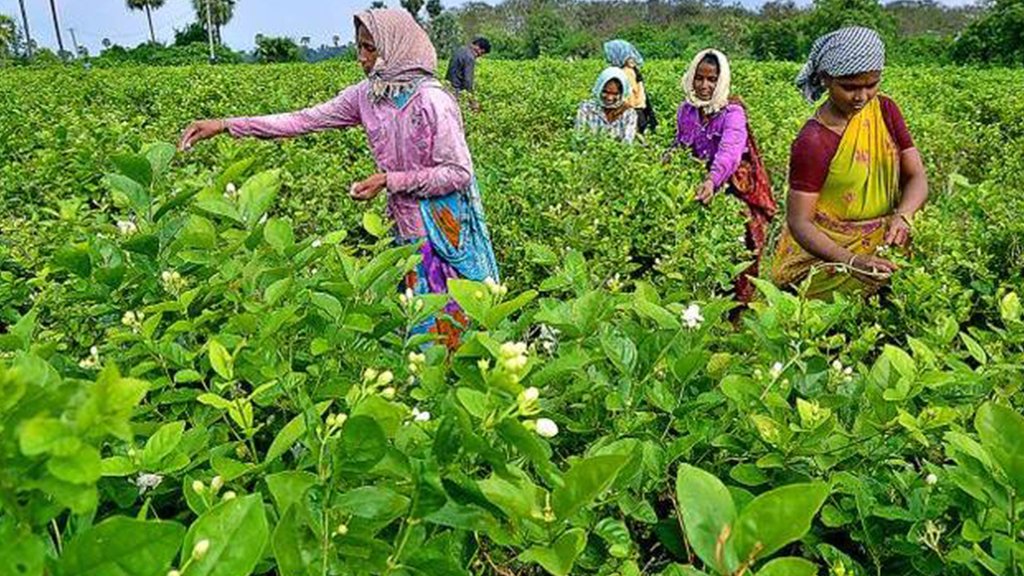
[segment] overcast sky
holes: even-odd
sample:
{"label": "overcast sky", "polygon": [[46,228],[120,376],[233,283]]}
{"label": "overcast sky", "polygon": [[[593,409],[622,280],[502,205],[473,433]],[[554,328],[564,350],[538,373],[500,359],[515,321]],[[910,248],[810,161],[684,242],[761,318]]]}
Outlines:
{"label": "overcast sky", "polygon": [[[312,46],[331,43],[332,36],[340,34],[343,43],[349,41],[352,35],[351,17],[353,13],[369,6],[371,0],[238,0],[234,18],[222,31],[225,42],[234,49],[250,49],[257,33],[291,37],[297,40],[305,35],[310,37]],[[115,43],[127,46],[134,46],[148,39],[149,32],[144,12],[130,12],[125,6],[125,0],[56,0],[60,24],[66,49],[73,50],[72,38],[69,30],[73,28],[79,44],[87,46],[94,55],[100,50],[102,38],[109,38]],[[167,0],[164,6],[153,14],[154,26],[158,41],[172,41],[174,30],[185,28],[194,18],[191,0]],[[42,46],[56,48],[57,43],[48,0],[24,0],[33,37]],[[18,0],[0,0],[0,14],[10,15],[22,26]],[[763,0],[739,0],[746,6],[762,5]],[[946,4],[966,4],[971,0],[946,0]],[[463,0],[445,0],[445,6],[458,5]],[[398,0],[390,0],[389,5],[398,6]]]}

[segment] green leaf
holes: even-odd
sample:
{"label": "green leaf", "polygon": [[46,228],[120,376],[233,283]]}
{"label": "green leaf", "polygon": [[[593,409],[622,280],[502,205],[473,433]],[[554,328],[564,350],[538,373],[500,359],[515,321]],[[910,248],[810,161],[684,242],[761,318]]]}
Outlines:
{"label": "green leaf", "polygon": [[374,212],[364,212],[362,216],[362,226],[367,232],[376,238],[383,238],[387,234],[390,227],[386,224],[384,222],[380,215]]}
{"label": "green leaf", "polygon": [[115,200],[118,204],[127,205],[141,215],[147,214],[151,200],[149,193],[143,185],[131,178],[120,174],[107,174],[104,178],[104,182],[111,191]]}
{"label": "green leaf", "polygon": [[339,320],[344,312],[344,309],[340,301],[332,295],[322,292],[314,292],[311,297],[312,303],[318,308],[327,314],[330,319],[335,320]]}
{"label": "green leaf", "polygon": [[218,242],[217,231],[213,223],[208,219],[195,214],[190,216],[185,228],[181,231],[180,238],[183,246],[191,248],[212,249],[216,248]]}
{"label": "green leaf", "polygon": [[278,303],[288,292],[291,288],[293,284],[292,278],[288,277],[276,281],[267,287],[264,292],[263,298],[267,304],[272,306]]}
{"label": "green leaf", "polygon": [[[287,423],[278,433],[268,450],[264,458],[264,465],[269,464],[281,456],[291,448],[294,444],[300,440],[307,430],[305,418],[305,414],[299,414]],[[318,416],[322,416],[332,402],[326,401],[317,404],[316,408]]]}
{"label": "green leaf", "polygon": [[297,506],[291,506],[283,513],[274,530],[272,538],[272,547],[280,576],[320,576],[322,561],[322,544],[310,527],[301,517]]}
{"label": "green leaf", "polygon": [[661,306],[660,306],[645,299],[635,298],[631,301],[631,308],[640,316],[654,321],[660,329],[677,330],[680,328],[680,321],[676,316]]}
{"label": "green leaf", "polygon": [[410,502],[408,498],[390,489],[378,486],[364,486],[342,494],[336,498],[335,503],[337,507],[345,512],[359,517],[373,520],[390,521],[400,516],[408,510]]}
{"label": "green leaf", "polygon": [[165,172],[169,166],[176,152],[176,147],[170,143],[162,142],[156,142],[145,145],[141,151],[148,161],[154,178],[154,180]]}
{"label": "green leaf", "polygon": [[145,521],[120,516],[109,518],[77,535],[67,546],[57,565],[57,576],[162,576],[167,573],[179,550],[186,529],[178,523],[163,521]]}
{"label": "green leaf", "polygon": [[50,458],[47,462],[47,470],[56,478],[73,484],[86,485],[95,484],[100,478],[102,474],[102,468],[101,457],[97,449],[91,446],[82,446],[79,450],[69,455]]}
{"label": "green leaf", "polygon": [[746,559],[751,557],[762,558],[768,557],[786,545],[803,537],[810,529],[812,520],[830,493],[829,485],[819,482],[784,486],[759,495],[742,510],[737,519],[732,542],[732,546],[738,558]]}
{"label": "green leaf", "polygon": [[732,567],[737,564],[736,555],[731,546],[719,545],[719,540],[726,542],[733,531],[733,526],[736,520],[736,511],[732,498],[724,484],[711,474],[693,466],[682,464],[678,471],[676,485],[677,502],[681,513],[686,534],[695,552],[705,563],[721,574],[729,573]]}
{"label": "green leaf", "polygon": [[279,512],[285,511],[289,508],[299,503],[307,490],[319,483],[317,476],[309,472],[291,470],[270,475],[265,480]]}
{"label": "green leaf", "polygon": [[632,375],[636,365],[637,357],[637,350],[636,346],[631,339],[627,336],[610,331],[606,331],[601,334],[600,340],[602,348],[608,358],[620,373],[627,376]]}
{"label": "green leaf", "polygon": [[818,566],[814,563],[802,558],[792,557],[786,557],[771,560],[756,572],[756,576],[816,576],[818,573]]}
{"label": "green leaf", "polygon": [[261,496],[254,494],[233,499],[219,504],[200,516],[189,529],[184,541],[182,556],[191,554],[198,542],[206,540],[210,543],[205,555],[191,563],[182,576],[249,576],[260,560],[269,537],[269,529]]}
{"label": "green leaf", "polygon": [[988,359],[985,351],[981,345],[973,338],[965,332],[961,332],[959,335],[971,355],[979,364],[984,365],[986,364]]}
{"label": "green leaf", "polygon": [[133,435],[129,422],[132,412],[145,396],[149,385],[143,381],[121,377],[114,365],[108,365],[100,374],[95,384],[90,388],[88,400],[79,408],[77,415],[77,428],[90,437],[101,437],[107,433],[126,441],[130,441]]}
{"label": "green leaf", "polygon": [[974,422],[982,444],[1003,471],[1018,494],[1024,494],[1024,416],[1007,407],[987,402],[978,410]]}
{"label": "green leaf", "polygon": [[160,245],[160,241],[157,236],[150,234],[136,234],[124,242],[123,246],[125,250],[149,257],[155,259],[159,255]]}
{"label": "green leaf", "polygon": [[27,456],[34,456],[51,452],[62,442],[71,439],[77,440],[65,424],[58,419],[40,416],[24,422],[18,428],[18,439],[21,452]]}
{"label": "green leaf", "polygon": [[505,319],[519,311],[536,298],[538,294],[536,291],[530,290],[519,295],[512,300],[506,301],[499,304],[490,309],[483,322],[484,326],[490,329],[496,329]]}
{"label": "green leaf", "polygon": [[370,416],[356,415],[345,421],[337,446],[336,463],[338,470],[345,473],[360,473],[368,471],[385,457],[387,449],[387,441],[383,430],[376,420]]}
{"label": "green leaf", "polygon": [[263,216],[273,203],[281,187],[281,181],[280,170],[271,170],[260,173],[249,178],[243,185],[239,191],[239,207],[242,218],[246,224],[251,227]]}
{"label": "green leaf", "polygon": [[1020,322],[1022,314],[1022,310],[1020,300],[1018,296],[1015,292],[1009,292],[1000,300],[1000,312],[1003,323],[1008,324]]}
{"label": "green leaf", "polygon": [[266,224],[264,228],[264,237],[270,246],[280,255],[284,255],[287,250],[293,246],[295,242],[294,233],[291,225],[287,220],[276,218],[272,218]]}
{"label": "green leaf", "polygon": [[144,187],[148,187],[152,184],[153,174],[152,167],[149,161],[146,157],[134,154],[119,154],[111,157],[112,162],[121,174],[133,180]]}
{"label": "green leaf", "polygon": [[630,457],[619,455],[605,455],[588,458],[575,463],[564,476],[562,485],[553,491],[551,501],[552,509],[558,519],[567,520],[584,507],[588,505],[611,486],[619,472],[629,461]]}
{"label": "green leaf", "polygon": [[159,467],[161,461],[173,452],[181,442],[185,427],[185,423],[180,421],[163,424],[147,441],[142,453],[142,464],[144,469],[155,470]]}
{"label": "green leaf", "polygon": [[90,253],[87,249],[79,245],[66,245],[59,249],[54,255],[54,266],[68,270],[81,278],[89,278],[92,271],[92,265]]}
{"label": "green leaf", "polygon": [[492,300],[487,286],[481,282],[462,279],[449,279],[447,283],[449,293],[459,305],[469,318],[482,323],[486,321],[492,307]]}
{"label": "green leaf", "polygon": [[578,527],[565,532],[549,547],[532,547],[519,555],[518,560],[522,562],[530,562],[538,564],[554,576],[568,576],[571,572],[576,560],[586,544],[586,532]]}
{"label": "green leaf", "polygon": [[208,354],[211,365],[217,374],[226,380],[233,380],[233,359],[231,355],[223,345],[216,340],[212,339],[208,343]]}
{"label": "green leaf", "polygon": [[18,526],[15,522],[0,521],[0,574],[23,576],[44,576],[46,572],[47,547],[43,540],[48,540],[45,536],[34,534],[29,526]]}

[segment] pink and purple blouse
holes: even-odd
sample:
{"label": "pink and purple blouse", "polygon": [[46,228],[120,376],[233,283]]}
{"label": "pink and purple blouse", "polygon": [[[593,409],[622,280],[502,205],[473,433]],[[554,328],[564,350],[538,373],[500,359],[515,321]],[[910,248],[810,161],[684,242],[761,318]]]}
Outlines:
{"label": "pink and purple blouse", "polygon": [[386,173],[388,213],[396,223],[399,236],[403,238],[418,238],[426,235],[418,200],[422,198],[443,196],[469,187],[473,177],[473,164],[464,134],[461,112],[454,98],[434,79],[422,81],[402,107],[389,100],[374,102],[370,97],[368,80],[344,89],[337,97],[326,102],[300,111],[259,117],[229,119],[226,126],[232,136],[266,138],[292,137],[323,130],[361,125],[366,134],[379,171]]}
{"label": "pink and purple blouse", "polygon": [[747,148],[747,120],[745,111],[740,104],[729,104],[717,113],[702,121],[699,110],[688,102],[683,102],[677,112],[677,130],[675,146],[684,146],[690,148],[694,156],[709,163],[709,175],[716,189],[727,183],[739,166],[743,155]]}

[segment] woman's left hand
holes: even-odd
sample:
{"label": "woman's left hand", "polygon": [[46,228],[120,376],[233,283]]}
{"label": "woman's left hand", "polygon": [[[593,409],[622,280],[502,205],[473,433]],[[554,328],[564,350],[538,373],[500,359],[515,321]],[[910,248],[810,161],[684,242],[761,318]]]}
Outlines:
{"label": "woman's left hand", "polygon": [[889,225],[884,241],[886,245],[904,247],[909,243],[911,230],[910,226],[907,222],[901,215],[897,214],[892,219]]}
{"label": "woman's left hand", "polygon": [[386,174],[382,173],[377,173],[362,181],[354,183],[350,190],[350,195],[353,199],[361,201],[369,201],[376,197],[387,185]]}
{"label": "woman's left hand", "polygon": [[697,191],[696,200],[706,205],[710,202],[714,195],[715,190],[714,183],[709,179],[704,181]]}

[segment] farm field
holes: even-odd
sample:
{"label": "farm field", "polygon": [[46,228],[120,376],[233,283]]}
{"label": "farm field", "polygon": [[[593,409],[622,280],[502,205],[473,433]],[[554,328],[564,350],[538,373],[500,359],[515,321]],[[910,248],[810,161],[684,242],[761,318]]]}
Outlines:
{"label": "farm field", "polygon": [[[466,114],[466,130],[505,287],[458,281],[450,289],[475,324],[455,354],[407,341],[408,329],[445,304],[444,297],[402,298],[394,288],[413,261],[413,248],[392,246],[381,199],[367,207],[348,199],[349,185],[375,170],[361,131],[331,132],[278,142],[218,138],[180,155],[171,146],[189,120],[288,111],[321,102],[362,76],[355,64],[36,70],[5,70],[0,77],[0,574],[184,576],[447,575],[1013,575],[1024,573],[1024,420],[1020,387],[1024,379],[1024,97],[1024,70],[924,67],[887,69],[882,89],[900,105],[928,168],[932,193],[889,292],[865,301],[809,301],[760,281],[761,299],[735,323],[729,320],[731,278],[746,265],[740,204],[722,195],[706,208],[691,200],[704,168],[680,154],[666,167],[658,159],[672,137],[683,61],[651,61],[644,73],[661,125],[647,145],[629,147],[573,134],[572,121],[602,63],[482,61],[478,73],[483,114]],[[791,85],[796,65],[737,62],[732,73],[781,200],[790,144],[812,109]]]}

